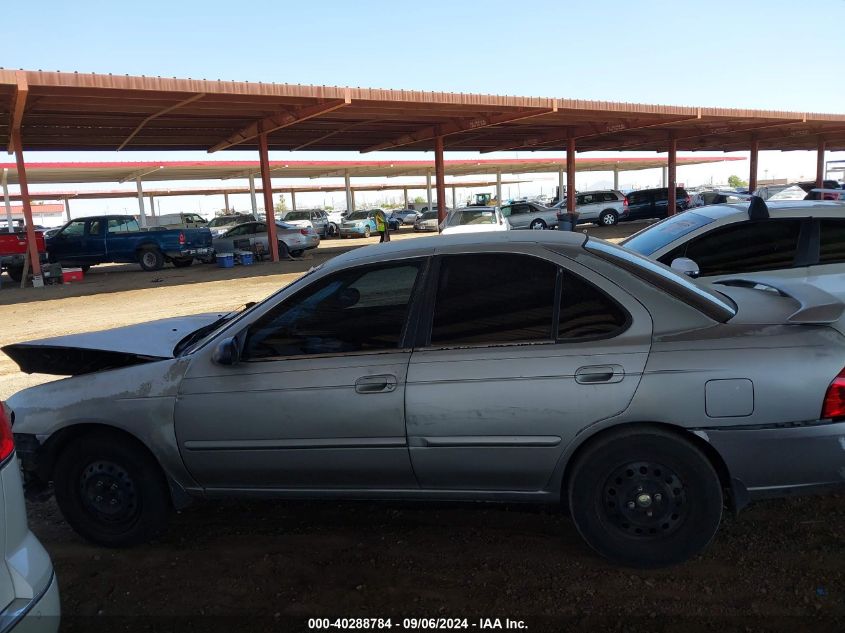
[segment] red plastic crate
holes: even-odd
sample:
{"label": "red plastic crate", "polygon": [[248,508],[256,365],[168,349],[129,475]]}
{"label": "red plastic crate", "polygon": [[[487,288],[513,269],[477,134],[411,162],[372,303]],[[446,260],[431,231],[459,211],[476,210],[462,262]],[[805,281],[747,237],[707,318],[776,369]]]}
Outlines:
{"label": "red plastic crate", "polygon": [[74,283],[83,281],[84,277],[84,274],[81,268],[63,268],[62,273],[62,280],[64,284]]}

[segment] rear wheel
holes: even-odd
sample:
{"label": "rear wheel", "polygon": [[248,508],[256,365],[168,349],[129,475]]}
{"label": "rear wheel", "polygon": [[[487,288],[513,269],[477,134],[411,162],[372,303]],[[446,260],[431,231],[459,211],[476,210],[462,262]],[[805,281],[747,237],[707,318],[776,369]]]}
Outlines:
{"label": "rear wheel", "polygon": [[535,230],[543,230],[547,229],[547,224],[541,219],[536,219],[530,223],[530,229]]}
{"label": "rear wheel", "polygon": [[140,251],[138,257],[141,268],[146,271],[155,271],[163,268],[165,260],[164,255],[157,248],[148,248]]}
{"label": "rear wheel", "polygon": [[615,226],[618,222],[618,216],[616,212],[612,210],[604,210],[599,217],[599,225],[604,226]]}
{"label": "rear wheel", "polygon": [[337,237],[338,233],[338,229],[337,225],[333,223],[329,223],[326,230],[326,236],[330,238]]}
{"label": "rear wheel", "polygon": [[185,268],[191,266],[193,263],[193,258],[181,258],[179,259],[175,259],[172,261],[173,265],[177,268]]}
{"label": "rear wheel", "polygon": [[303,250],[294,250],[290,252],[290,253],[292,257],[298,258],[302,256],[304,252]]}
{"label": "rear wheel", "polygon": [[8,267],[7,272],[10,277],[13,281],[18,283],[22,280],[23,274],[23,267],[19,267]]}
{"label": "rear wheel", "polygon": [[580,534],[595,551],[615,563],[640,568],[659,567],[680,563],[701,552],[711,541],[719,526],[723,503],[722,489],[717,473],[705,455],[689,442],[671,433],[656,428],[633,428],[611,434],[596,440],[578,457],[569,479],[568,492],[572,517]]}
{"label": "rear wheel", "polygon": [[170,498],[166,480],[157,462],[144,449],[118,434],[85,435],[70,442],[59,455],[55,465],[53,476],[56,499],[64,517],[75,531],[90,542],[109,547],[123,547],[139,544],[160,536],[166,530],[170,509]]}
{"label": "rear wheel", "polygon": [[280,240],[278,247],[278,253],[280,259],[286,259],[290,258],[290,252],[286,243]]}

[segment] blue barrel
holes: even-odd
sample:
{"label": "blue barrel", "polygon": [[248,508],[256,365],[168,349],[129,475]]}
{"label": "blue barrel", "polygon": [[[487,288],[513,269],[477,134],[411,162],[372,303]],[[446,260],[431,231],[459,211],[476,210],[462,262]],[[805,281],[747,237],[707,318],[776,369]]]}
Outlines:
{"label": "blue barrel", "polygon": [[238,254],[238,258],[241,265],[246,266],[251,266],[254,262],[254,258],[252,252],[246,251],[240,251]]}
{"label": "blue barrel", "polygon": [[231,253],[218,253],[216,257],[218,267],[223,268],[234,268],[234,255]]}

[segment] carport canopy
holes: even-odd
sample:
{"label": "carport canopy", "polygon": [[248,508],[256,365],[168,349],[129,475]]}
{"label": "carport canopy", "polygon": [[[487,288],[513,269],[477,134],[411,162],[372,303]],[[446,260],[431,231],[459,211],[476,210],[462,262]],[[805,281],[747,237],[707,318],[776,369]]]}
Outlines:
{"label": "carport canopy", "polygon": [[[266,209],[272,206],[268,150],[329,150],[334,151],[435,150],[438,198],[445,199],[443,151],[557,150],[566,147],[568,164],[574,164],[575,151],[668,151],[669,210],[674,211],[677,151],[722,151],[751,150],[751,184],[755,182],[758,149],[816,149],[819,155],[817,171],[822,172],[825,149],[845,149],[845,115],[837,114],[655,105],[566,99],[204,80],[57,72],[0,70],[0,143],[16,153],[18,172],[25,174],[24,150],[192,150],[259,149]],[[25,208],[29,208],[26,177],[20,179]],[[567,190],[574,190],[574,170],[567,171]],[[271,243],[275,242],[274,223],[268,222]],[[36,260],[34,235],[29,235],[30,249]],[[574,196],[568,196],[569,209],[574,210]]]}

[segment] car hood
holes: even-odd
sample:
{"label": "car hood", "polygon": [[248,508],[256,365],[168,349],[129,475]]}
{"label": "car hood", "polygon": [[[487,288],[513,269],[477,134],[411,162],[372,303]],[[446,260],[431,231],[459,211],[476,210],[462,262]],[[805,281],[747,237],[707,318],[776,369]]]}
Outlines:
{"label": "car hood", "polygon": [[102,331],[56,337],[8,345],[1,349],[26,373],[38,373],[68,376],[78,375],[172,358],[174,349],[179,342],[189,334],[222,318],[224,313],[209,313],[198,315],[171,318]]}

